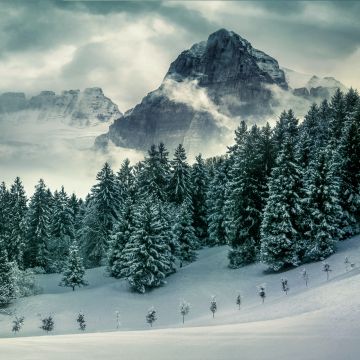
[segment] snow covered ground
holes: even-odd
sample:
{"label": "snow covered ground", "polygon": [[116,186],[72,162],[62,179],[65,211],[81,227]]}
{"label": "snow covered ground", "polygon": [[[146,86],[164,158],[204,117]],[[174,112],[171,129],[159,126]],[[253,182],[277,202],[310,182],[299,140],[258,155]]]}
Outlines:
{"label": "snow covered ground", "polygon": [[[332,271],[328,282],[321,263],[308,264],[306,268],[309,275],[309,288],[302,280],[299,267],[281,274],[270,274],[263,271],[267,268],[259,263],[236,270],[227,269],[226,247],[201,250],[198,261],[185,267],[168,279],[168,285],[143,295],[130,292],[125,281],[112,279],[104,276],[104,268],[89,270],[87,276],[90,286],[74,292],[57,286],[60,277],[56,275],[40,275],[39,281],[44,290],[44,294],[20,300],[10,309],[26,317],[22,332],[15,338],[11,338],[11,316],[0,315],[0,359],[109,359],[314,359],[360,359],[359,333],[360,329],[360,236],[339,244],[339,251],[328,259]],[[54,314],[55,330],[51,336],[40,336],[40,316]],[[158,319],[151,330],[145,322],[145,314],[151,305],[158,310]],[[183,298],[193,305],[182,326],[179,310],[179,301]],[[75,320],[79,311],[84,311],[88,326],[85,334],[79,334]],[[258,295],[256,286],[266,282],[267,295],[264,305]],[[213,320],[209,307],[211,295],[217,295],[218,309]],[[290,291],[287,297],[281,290],[280,277],[286,277],[289,281]],[[346,255],[357,267],[346,271],[344,261]],[[242,304],[240,312],[235,303],[238,290],[242,295]],[[121,327],[116,331],[116,311],[120,311]]]}

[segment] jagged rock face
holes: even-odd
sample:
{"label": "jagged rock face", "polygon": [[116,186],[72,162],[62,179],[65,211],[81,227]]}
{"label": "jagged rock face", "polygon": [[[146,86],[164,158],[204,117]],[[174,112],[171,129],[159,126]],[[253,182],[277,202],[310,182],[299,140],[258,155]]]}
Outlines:
{"label": "jagged rock face", "polygon": [[[108,134],[103,135],[97,139],[96,144],[102,147],[109,140],[120,146],[142,149],[146,149],[152,144],[162,141],[171,149],[182,142],[191,151],[205,150],[210,144],[221,141],[224,134],[237,126],[236,120],[245,117],[259,118],[271,112],[271,92],[268,86],[278,86],[284,90],[289,89],[284,73],[279,67],[277,61],[268,55],[252,47],[250,43],[231,31],[222,29],[209,36],[208,40],[194,45],[190,49],[183,52],[178,57],[171,65],[160,88],[149,94],[133,109],[117,120],[110,126]],[[190,101],[186,101],[181,98],[182,86],[184,90],[190,84],[194,92]],[[216,119],[217,115],[233,119],[233,128],[229,129]],[[193,103],[205,93],[200,91],[206,91],[207,105],[197,107]],[[175,86],[178,97],[170,96]]]}
{"label": "jagged rock face", "polygon": [[73,90],[63,91],[60,95],[56,95],[54,91],[43,91],[38,95],[31,97],[28,101],[23,93],[5,93],[0,96],[0,118],[6,116],[7,118],[16,117],[17,119],[26,118],[28,111],[40,121],[60,121],[67,124],[80,127],[91,126],[100,123],[113,121],[122,115],[117,106],[110,99],[105,96],[100,88],[89,88],[81,92],[78,90]]}

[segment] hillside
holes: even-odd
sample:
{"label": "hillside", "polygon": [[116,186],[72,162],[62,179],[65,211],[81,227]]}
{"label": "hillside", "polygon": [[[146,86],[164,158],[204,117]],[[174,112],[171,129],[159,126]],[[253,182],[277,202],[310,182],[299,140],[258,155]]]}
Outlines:
{"label": "hillside", "polygon": [[[186,354],[188,359],[194,359],[201,352],[201,359],[238,358],[240,352],[246,359],[290,359],[304,359],[304,354],[296,356],[296,349],[308,347],[309,359],[354,359],[359,357],[360,347],[355,338],[360,326],[359,304],[357,300],[360,280],[360,238],[356,237],[339,244],[339,251],[328,259],[332,271],[328,282],[321,263],[308,264],[306,268],[309,274],[309,288],[305,287],[298,268],[279,274],[264,274],[266,267],[260,264],[251,265],[237,270],[227,268],[226,247],[205,249],[201,251],[198,261],[185,267],[168,279],[168,285],[144,295],[129,292],[126,282],[105,277],[103,267],[88,271],[87,276],[90,286],[74,292],[57,286],[59,275],[39,275],[38,280],[44,290],[44,294],[23,299],[12,307],[19,315],[25,315],[25,325],[18,337],[41,335],[39,314],[45,315],[52,313],[55,319],[54,335],[79,333],[74,322],[79,310],[85,313],[88,326],[86,333],[81,335],[49,336],[0,340],[0,346],[7,359],[48,359],[64,359],[60,350],[65,343],[78,353],[77,359],[95,359],[105,355],[106,359],[117,359],[119,355],[126,359],[146,359],[149,350],[158,359],[180,359]],[[151,305],[158,310],[158,318],[152,331],[140,332],[150,327],[145,323],[145,314]],[[179,299],[185,299],[193,305],[183,327],[178,309]],[[0,319],[0,337],[11,337],[11,317],[2,315]],[[217,295],[218,311],[213,320],[209,309],[210,295]],[[258,295],[256,286],[266,282],[267,295],[264,305]],[[287,296],[281,291],[280,278],[285,276],[289,281],[290,291]],[[116,331],[115,313],[118,309],[121,322],[119,332],[89,334],[93,332]],[[354,269],[346,271],[344,261],[346,255],[356,265]],[[238,290],[242,295],[242,306],[239,312],[234,301]],[[27,356],[26,351],[30,347],[34,350]]]}

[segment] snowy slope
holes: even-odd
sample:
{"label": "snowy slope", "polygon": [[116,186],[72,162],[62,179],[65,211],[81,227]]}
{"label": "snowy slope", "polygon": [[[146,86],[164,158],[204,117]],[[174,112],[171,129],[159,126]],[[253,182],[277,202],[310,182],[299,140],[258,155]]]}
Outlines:
{"label": "snowy slope", "polygon": [[[23,330],[18,336],[40,335],[38,314],[53,313],[55,318],[55,334],[78,333],[74,319],[78,311],[84,311],[88,324],[87,333],[80,335],[48,336],[0,340],[0,354],[5,354],[5,359],[64,359],[68,351],[76,351],[78,359],[96,359],[102,357],[109,359],[169,359],[210,359],[343,359],[358,359],[360,355],[360,344],[357,339],[360,328],[360,305],[358,298],[360,287],[360,236],[339,244],[339,251],[327,260],[333,269],[328,282],[321,263],[308,264],[306,268],[310,276],[309,288],[305,287],[298,268],[279,274],[265,274],[265,266],[258,264],[235,270],[228,269],[226,257],[227,249],[223,247],[202,250],[198,261],[182,269],[170,278],[166,286],[144,295],[129,292],[126,282],[103,277],[103,269],[95,269],[88,272],[89,287],[75,292],[58,287],[59,275],[41,275],[39,280],[44,289],[44,294],[19,301],[13,308],[26,317]],[[158,319],[152,331],[138,331],[149,327],[145,323],[145,314],[150,305],[158,309]],[[193,304],[183,327],[178,310],[179,301],[183,298]],[[11,317],[1,316],[0,321],[0,337],[10,337]],[[210,295],[217,295],[218,311],[213,320],[209,309]],[[267,297],[263,305],[257,294],[256,284],[266,283]],[[280,280],[283,275],[289,279],[290,291],[288,297],[281,291]],[[115,310],[120,310],[121,326],[118,332],[89,334],[93,332],[114,331],[116,327]],[[347,255],[357,266],[349,272],[345,270],[344,259]],[[238,311],[234,300],[239,289],[243,297],[242,310]]]}

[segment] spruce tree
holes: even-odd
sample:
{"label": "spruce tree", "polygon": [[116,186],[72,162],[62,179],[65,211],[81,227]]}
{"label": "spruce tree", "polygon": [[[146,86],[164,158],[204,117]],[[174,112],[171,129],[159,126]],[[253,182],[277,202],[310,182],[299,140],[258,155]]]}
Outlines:
{"label": "spruce tree", "polygon": [[344,126],[338,149],[339,163],[340,189],[339,193],[340,201],[343,211],[342,220],[343,218],[342,225],[344,232],[344,236],[348,237],[360,232],[360,102],[358,99],[358,106],[351,108],[353,110],[348,113]]}
{"label": "spruce tree", "polygon": [[25,255],[25,263],[27,267],[41,267],[47,270],[49,266],[49,254],[48,245],[50,234],[50,194],[47,190],[44,181],[41,179],[35,189],[35,191],[30,201],[27,219],[27,241]]}
{"label": "spruce tree", "polygon": [[133,216],[134,222],[134,229],[129,240],[126,245],[123,252],[125,261],[124,268],[121,275],[126,277],[131,287],[136,291],[143,293],[148,289],[160,286],[164,284],[166,275],[170,272],[169,246],[163,241],[162,234],[162,226],[159,220],[159,216],[156,206],[149,200],[142,202],[135,207]]}
{"label": "spruce tree", "polygon": [[187,162],[186,152],[183,146],[179,144],[174,153],[174,158],[171,162],[171,171],[168,190],[169,192],[169,199],[176,204],[179,205],[185,202],[191,203],[191,186],[190,167]]}
{"label": "spruce tree", "polygon": [[125,201],[121,211],[120,212],[118,221],[115,225],[111,239],[109,251],[108,262],[108,270],[110,275],[116,278],[122,277],[121,276],[125,265],[125,261],[123,252],[126,245],[129,240],[133,230],[133,206],[132,201],[129,197]]}
{"label": "spruce tree", "polygon": [[9,262],[6,248],[4,242],[0,238],[0,307],[3,307],[11,303],[11,302],[16,296],[16,285],[14,281],[12,269],[12,264]]}
{"label": "spruce tree", "polygon": [[192,225],[192,207],[186,202],[180,206],[179,211],[174,228],[174,235],[180,248],[179,254],[180,262],[180,266],[181,268],[184,262],[191,262],[197,259],[196,249],[198,248],[198,244],[194,229]]}
{"label": "spruce tree", "polygon": [[135,183],[134,172],[133,168],[130,164],[130,160],[129,159],[125,159],[122,163],[119,171],[118,172],[116,177],[118,185],[119,196],[123,204],[129,197],[134,199]]}
{"label": "spruce tree", "polygon": [[112,232],[115,224],[118,220],[120,205],[119,187],[114,174],[109,164],[106,162],[102,169],[97,175],[97,184],[93,187],[87,204],[80,235],[83,251],[85,255],[87,263],[92,266],[99,266],[106,259]]}
{"label": "spruce tree", "polygon": [[167,200],[167,190],[169,182],[170,170],[170,166],[168,160],[168,153],[163,143],[158,146],[152,145],[148,152],[148,155],[143,162],[144,166],[140,173],[139,184],[140,188],[139,188],[141,196],[150,197],[156,200],[165,201]]}
{"label": "spruce tree", "polygon": [[296,160],[295,151],[297,137],[296,133],[297,120],[290,110],[286,116],[285,123],[287,124],[282,147],[278,156],[269,181],[269,194],[264,211],[261,227],[261,260],[274,270],[279,270],[284,267],[291,265],[297,265],[299,262],[299,241],[300,237],[299,230],[299,224],[301,213],[300,193],[301,191],[301,170]]}
{"label": "spruce tree", "polygon": [[207,216],[208,222],[208,232],[209,234],[208,245],[213,246],[226,244],[226,222],[225,203],[226,199],[225,192],[228,180],[228,176],[229,162],[227,158],[219,158],[214,168],[214,175],[210,182],[207,197],[207,204],[208,212]]}
{"label": "spruce tree", "polygon": [[260,237],[261,214],[263,206],[263,201],[267,176],[266,168],[263,162],[263,155],[261,152],[262,139],[260,130],[255,124],[244,138],[242,144],[239,144],[237,153],[234,156],[234,163],[229,175],[230,179],[227,185],[226,194],[227,199],[226,201],[227,227],[226,227],[228,243],[233,247],[229,254],[230,266],[237,267],[254,261],[258,252]]}
{"label": "spruce tree", "polygon": [[200,153],[196,158],[191,172],[192,190],[192,197],[193,219],[193,225],[195,232],[196,237],[201,245],[205,245],[207,242],[208,233],[207,212],[206,200],[209,182],[209,178],[207,168]]}
{"label": "spruce tree", "polygon": [[61,286],[68,287],[72,288],[73,292],[75,289],[75,287],[79,287],[88,285],[87,281],[84,280],[85,271],[82,260],[79,254],[78,247],[75,241],[70,247],[68,256],[63,274],[63,277],[59,285]]}
{"label": "spruce tree", "polygon": [[27,200],[22,182],[18,176],[12,185],[10,189],[9,198],[9,208],[10,212],[9,225],[9,233],[7,243],[8,243],[7,247],[9,259],[9,261],[16,261],[19,267],[22,268],[24,264],[23,263],[23,258],[26,240],[26,224],[27,204]]}
{"label": "spruce tree", "polygon": [[67,257],[70,245],[75,237],[74,214],[73,209],[70,205],[70,201],[63,186],[59,192],[54,193],[54,200],[52,213],[51,236],[51,255],[53,262],[59,265],[52,264],[57,270],[62,270],[58,266],[63,263],[63,259]]}
{"label": "spruce tree", "polygon": [[326,258],[334,252],[336,243],[342,237],[341,225],[342,209],[339,203],[340,180],[337,174],[337,169],[336,158],[333,154],[337,150],[333,151],[328,147],[319,152],[316,157],[311,163],[308,169],[305,181],[305,196],[303,200],[304,215],[302,218],[302,225],[305,230],[304,237],[305,243],[305,261],[311,260],[316,261]]}

